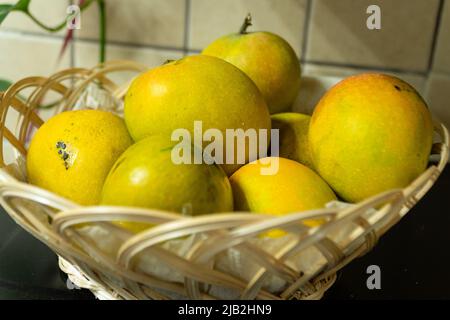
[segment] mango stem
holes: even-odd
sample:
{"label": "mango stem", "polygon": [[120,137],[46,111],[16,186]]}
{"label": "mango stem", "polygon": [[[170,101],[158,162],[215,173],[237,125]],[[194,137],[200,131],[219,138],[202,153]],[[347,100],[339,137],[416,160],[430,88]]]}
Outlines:
{"label": "mango stem", "polygon": [[247,30],[249,26],[252,26],[252,17],[250,13],[248,13],[245,19],[243,24],[242,25],[239,33],[242,34],[247,34]]}

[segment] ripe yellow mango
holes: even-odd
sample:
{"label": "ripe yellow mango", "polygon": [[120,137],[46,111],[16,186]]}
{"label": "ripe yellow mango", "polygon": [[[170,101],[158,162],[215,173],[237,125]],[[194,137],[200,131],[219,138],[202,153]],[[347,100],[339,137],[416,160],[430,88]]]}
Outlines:
{"label": "ripe yellow mango", "polygon": [[279,156],[299,162],[311,168],[313,168],[309,147],[309,141],[308,137],[309,125],[311,117],[308,115],[298,113],[289,112],[285,113],[280,113],[271,116],[273,129],[279,129]]}
{"label": "ripe yellow mango", "polygon": [[239,33],[231,34],[220,38],[214,41],[203,50],[202,54],[220,58],[231,63],[247,74],[256,84],[264,97],[272,114],[285,111],[291,107],[299,92],[301,71],[299,60],[295,52],[288,42],[278,35],[268,32],[247,32],[243,30]]}
{"label": "ripe yellow mango", "polygon": [[342,81],[328,91],[317,105],[312,116],[309,133],[310,149],[315,169],[345,201],[357,202],[384,191],[395,188],[404,188],[426,169],[432,144],[433,128],[431,115],[425,102],[414,88],[405,82],[393,76],[373,73],[369,73],[350,77]]}
{"label": "ripe yellow mango", "polygon": [[51,118],[41,126],[32,139],[27,156],[27,172],[30,183],[51,191],[83,205],[98,205],[103,184],[110,169],[119,156],[132,144],[132,140],[128,132],[123,119],[109,112],[97,110],[80,110],[63,112]]}
{"label": "ripe yellow mango", "polygon": [[[226,61],[213,57],[199,55],[184,58],[180,60],[168,63],[142,74],[134,80],[125,98],[124,113],[127,126],[134,140],[138,141],[148,136],[158,134],[164,135],[170,138],[175,129],[187,129],[190,133],[190,137],[194,136],[194,121],[201,121],[203,130],[218,129],[225,138],[227,129],[264,129],[269,131],[271,127],[269,111],[263,97],[254,83],[241,71]],[[223,165],[224,170],[230,175],[242,165],[236,163]],[[233,144],[233,141],[224,141],[224,155],[227,143]],[[249,160],[249,151],[247,147],[245,159]]]}
{"label": "ripe yellow mango", "polygon": [[[163,210],[179,213],[188,216],[192,216],[210,213],[229,212],[233,211],[233,201],[231,188],[227,177],[220,166],[204,164],[174,164],[172,160],[172,150],[176,147],[176,143],[165,137],[154,135],[136,143],[126,150],[116,162],[109,173],[102,190],[101,203],[105,205],[112,205],[138,207]],[[122,222],[122,225],[135,232],[150,228],[149,224]]]}
{"label": "ripe yellow mango", "polygon": [[[272,157],[255,161],[242,167],[231,176],[230,180],[234,198],[234,207],[236,211],[247,211],[265,214],[271,214],[280,216],[291,213],[321,208],[331,201],[336,200],[336,196],[328,185],[313,171],[307,167],[295,161],[279,157]],[[278,161],[278,169],[275,174],[267,175],[262,174],[261,168],[269,166],[262,161]],[[281,230],[271,230],[263,235],[271,237],[279,237],[286,233]],[[308,226],[316,226],[324,221],[315,219],[305,221]]]}

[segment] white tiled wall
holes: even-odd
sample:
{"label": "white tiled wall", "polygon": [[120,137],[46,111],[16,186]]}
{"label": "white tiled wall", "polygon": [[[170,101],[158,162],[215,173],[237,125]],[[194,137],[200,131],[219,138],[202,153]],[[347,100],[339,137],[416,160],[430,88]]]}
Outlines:
{"label": "white tiled wall", "polygon": [[[314,61],[327,61],[333,63],[360,65],[381,68],[391,68],[423,72],[427,70],[439,4],[439,0],[338,0],[320,0],[312,2],[311,21],[307,46],[306,59]],[[370,30],[365,26],[367,17],[366,10],[372,4],[378,5],[381,9],[381,30]]]}
{"label": "white tiled wall", "polygon": [[[133,44],[168,47],[182,49],[184,45],[185,12],[186,6],[186,0],[107,0],[107,4],[106,8],[108,21],[107,34],[108,40],[125,44]],[[82,17],[82,27],[77,36],[81,39],[98,39],[98,8],[94,5],[87,9]]]}
{"label": "white tiled wall", "polygon": [[302,36],[301,32],[304,26],[307,0],[248,0],[244,1],[240,0],[229,0],[225,1],[209,0],[191,0],[189,39],[189,49],[194,50],[200,50],[219,37],[228,34],[238,32],[247,14],[251,12],[253,19],[253,30],[267,30],[278,34],[284,37],[293,47],[300,56],[302,42]]}
{"label": "white tiled wall", "polygon": [[[214,39],[222,35],[238,31],[246,14],[251,11],[254,23],[251,30],[265,30],[278,33],[291,43],[302,62],[305,74],[344,76],[368,70],[379,71],[397,75],[414,85],[424,96],[437,116],[450,125],[450,0],[123,0],[105,0],[107,9],[108,59],[133,59],[153,67],[169,59],[175,59],[187,54],[198,52]],[[98,9],[95,4],[82,13],[81,30],[76,32],[76,40],[58,66],[56,62],[66,30],[53,35],[41,30],[23,14],[13,12],[0,27],[0,78],[7,78],[14,81],[29,75],[47,75],[70,65],[88,67],[95,65],[98,60]],[[79,0],[31,0],[31,10],[35,16],[50,26],[55,26],[66,19],[66,7]],[[367,7],[372,4],[380,5],[382,30],[370,30],[366,29]],[[14,2],[18,0],[0,0],[0,4]]]}
{"label": "white tiled wall", "polygon": [[14,33],[0,32],[0,78],[15,81],[25,77],[34,76],[48,75],[58,71],[61,69],[70,67],[70,55],[65,55],[60,63],[57,63],[61,47],[61,40],[57,38],[43,37],[37,37],[29,35],[22,35],[18,36]]}
{"label": "white tiled wall", "polygon": [[450,73],[450,1],[446,0],[443,7],[441,12],[440,27],[438,31],[438,35],[437,40],[435,57],[433,67],[434,70],[444,72]]}

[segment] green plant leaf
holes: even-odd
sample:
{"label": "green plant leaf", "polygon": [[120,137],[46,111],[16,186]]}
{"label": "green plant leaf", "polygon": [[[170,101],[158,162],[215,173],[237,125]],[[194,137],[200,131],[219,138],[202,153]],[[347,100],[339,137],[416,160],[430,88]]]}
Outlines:
{"label": "green plant leaf", "polygon": [[4,91],[7,90],[12,83],[10,81],[2,79],[0,79],[0,91]]}
{"label": "green plant leaf", "polygon": [[14,5],[7,4],[3,4],[1,5],[0,6],[0,24],[2,23],[9,13],[13,10],[14,6]]}
{"label": "green plant leaf", "polygon": [[28,14],[29,6],[31,0],[20,0],[15,4],[0,4],[0,24],[3,22],[10,12],[15,11],[21,11]]}
{"label": "green plant leaf", "polygon": [[14,9],[15,11],[19,11],[28,12],[29,10],[29,5],[31,0],[20,0],[14,5]]}

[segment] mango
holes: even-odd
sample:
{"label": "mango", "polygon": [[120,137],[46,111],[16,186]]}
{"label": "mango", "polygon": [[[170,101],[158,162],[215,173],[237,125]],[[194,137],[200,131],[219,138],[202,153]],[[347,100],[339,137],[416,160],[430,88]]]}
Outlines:
{"label": "mango", "polygon": [[[246,211],[279,216],[296,212],[322,208],[330,201],[336,200],[335,194],[322,178],[313,171],[307,167],[292,160],[279,157],[271,157],[258,160],[242,167],[231,176],[230,180],[234,198],[234,206],[236,211]],[[268,175],[262,174],[261,169],[268,166],[272,161],[278,161],[278,169],[274,174]],[[262,236],[275,237],[280,237],[286,233],[281,230],[275,229],[262,234]],[[311,220],[305,220],[305,224],[311,227],[317,226],[323,223],[323,219],[313,219]]]}
{"label": "mango", "polygon": [[109,171],[119,156],[133,143],[122,118],[110,112],[97,110],[78,110],[64,112],[52,117],[40,127],[32,139],[27,156],[27,175],[30,183],[58,194],[82,205],[95,205],[99,202],[102,188]]}
{"label": "mango", "polygon": [[[166,137],[155,135],[146,138],[133,145],[125,151],[110,170],[102,190],[101,203],[107,205],[128,206],[164,210],[190,216],[219,212],[231,212],[233,208],[233,201],[231,187],[226,175],[220,166],[204,164],[174,164],[172,160],[172,151],[177,145]],[[134,231],[139,231],[149,228],[148,224],[128,222],[121,222],[122,225]]]}
{"label": "mango", "polygon": [[271,116],[272,122],[272,129],[279,129],[279,156],[299,162],[311,168],[313,168],[309,147],[309,138],[308,140],[309,125],[311,117],[308,115],[297,113],[287,112],[289,113],[280,113]]}
{"label": "mango", "polygon": [[404,188],[422,173],[426,169],[432,145],[433,131],[432,117],[425,102],[416,90],[409,84],[393,76],[374,73],[355,75],[345,79],[329,90],[318,103],[312,116],[309,132],[310,149],[314,166],[317,171],[337,193],[340,197],[349,202],[358,202],[384,191],[396,188]]}
{"label": "mango", "polygon": [[[270,131],[271,127],[269,111],[263,97],[254,83],[241,71],[231,64],[218,58],[201,55],[188,57],[168,63],[144,73],[137,77],[132,83],[125,98],[124,113],[127,126],[134,140],[138,141],[152,135],[159,134],[171,137],[176,129],[187,129],[192,137],[194,136],[194,121],[200,121],[203,130],[216,129],[226,138],[226,129],[255,129],[258,133],[261,128]],[[223,168],[230,175],[242,165],[236,161],[232,163],[224,163]],[[235,141],[223,139],[224,156],[227,144],[238,146]],[[246,144],[245,157],[247,163],[253,154]],[[270,133],[264,141],[268,146]]]}
{"label": "mango", "polygon": [[300,84],[301,69],[300,64],[295,52],[288,42],[278,35],[268,32],[247,32],[247,27],[252,23],[247,20],[240,32],[224,36],[214,41],[203,50],[202,54],[217,57],[229,62],[237,67],[244,72],[254,81],[261,92],[269,108],[271,114],[282,112],[288,110],[294,102],[299,92]]}

